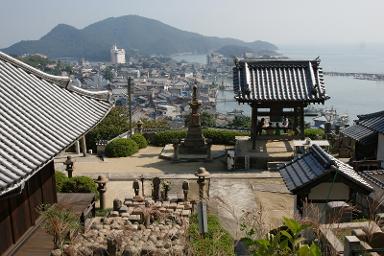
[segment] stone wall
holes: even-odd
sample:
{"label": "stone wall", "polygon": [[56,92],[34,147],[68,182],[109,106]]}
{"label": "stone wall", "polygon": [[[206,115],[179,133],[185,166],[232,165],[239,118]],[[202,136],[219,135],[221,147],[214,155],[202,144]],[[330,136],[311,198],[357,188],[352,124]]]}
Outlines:
{"label": "stone wall", "polygon": [[117,200],[115,207],[115,211],[111,211],[107,217],[98,217],[88,220],[84,233],[79,235],[71,244],[65,246],[64,252],[60,255],[82,255],[86,256],[122,255],[186,255],[186,233],[189,226],[189,218],[192,212],[193,207],[191,202],[181,202],[173,201],[155,202],[151,199],[139,201],[131,199],[127,199],[120,207]]}

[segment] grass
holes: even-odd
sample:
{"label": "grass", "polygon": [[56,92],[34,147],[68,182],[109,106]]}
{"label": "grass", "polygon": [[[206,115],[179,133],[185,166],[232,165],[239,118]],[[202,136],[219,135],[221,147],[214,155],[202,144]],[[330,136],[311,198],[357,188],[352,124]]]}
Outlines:
{"label": "grass", "polygon": [[234,255],[234,241],[228,232],[224,230],[219,221],[217,216],[213,215],[208,215],[208,232],[204,238],[199,234],[198,218],[197,215],[192,215],[190,219],[190,225],[188,229],[189,241],[189,245],[192,255],[200,256],[223,255],[229,256]]}
{"label": "grass", "polygon": [[96,208],[96,214],[95,212],[96,217],[105,217],[111,210],[112,212],[112,208],[108,208],[104,209]]}
{"label": "grass", "polygon": [[355,228],[343,228],[336,231],[336,229],[334,232],[338,240],[342,243],[344,243],[344,240],[345,236],[349,236],[352,235],[352,230]]}

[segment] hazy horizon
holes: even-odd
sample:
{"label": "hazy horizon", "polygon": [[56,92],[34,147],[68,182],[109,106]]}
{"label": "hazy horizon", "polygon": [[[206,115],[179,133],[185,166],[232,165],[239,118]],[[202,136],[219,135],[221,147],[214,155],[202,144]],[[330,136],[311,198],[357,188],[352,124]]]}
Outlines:
{"label": "hazy horizon", "polygon": [[0,29],[2,33],[0,40],[0,48],[4,48],[22,40],[34,40],[39,39],[61,22],[81,29],[95,22],[108,18],[132,14],[158,20],[176,28],[209,36],[230,37],[248,41],[262,40],[270,42],[278,46],[285,45],[350,45],[354,46],[375,44],[379,45],[384,44],[384,34],[377,32],[378,26],[383,23],[384,19],[381,12],[384,6],[384,2],[378,0],[356,1],[340,0],[336,1],[326,0],[319,2],[304,0],[276,0],[272,1],[248,0],[231,1],[227,0],[212,0],[208,1],[196,0],[192,5],[189,1],[171,0],[156,1],[144,0],[139,1],[123,0],[102,1],[98,0],[91,1],[87,0],[80,1],[68,0],[64,3],[60,1],[42,0],[27,1],[23,0],[2,0],[1,4],[3,12],[0,18]]}

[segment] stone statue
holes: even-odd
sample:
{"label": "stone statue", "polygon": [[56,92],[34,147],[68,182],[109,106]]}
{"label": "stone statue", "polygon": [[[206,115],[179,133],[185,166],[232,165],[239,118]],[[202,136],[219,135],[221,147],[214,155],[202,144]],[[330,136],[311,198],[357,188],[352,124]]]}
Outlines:
{"label": "stone statue", "polygon": [[154,177],[152,181],[153,187],[153,200],[156,201],[160,200],[161,196],[161,191],[160,184],[161,186],[161,181],[159,177],[155,177],[155,179]]}
{"label": "stone statue", "polygon": [[132,185],[134,190],[135,196],[138,196],[139,194],[140,184],[139,186],[139,182],[137,179],[133,181],[133,185]]}
{"label": "stone statue", "polygon": [[122,201],[118,199],[114,199],[113,202],[113,211],[119,211],[119,210],[122,206]]}
{"label": "stone statue", "polygon": [[185,202],[188,201],[188,196],[189,186],[189,182],[186,180],[184,180],[182,184],[182,188],[184,196],[184,200]]}
{"label": "stone statue", "polygon": [[66,166],[65,170],[66,170],[68,174],[68,178],[72,178],[73,168],[74,163],[71,158],[71,156],[67,156],[67,158],[65,162],[63,164]]}

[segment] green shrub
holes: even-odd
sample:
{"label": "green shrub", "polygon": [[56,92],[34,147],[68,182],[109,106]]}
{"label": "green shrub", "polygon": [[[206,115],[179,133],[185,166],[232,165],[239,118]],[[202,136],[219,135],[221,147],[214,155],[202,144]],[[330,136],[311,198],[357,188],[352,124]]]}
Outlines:
{"label": "green shrub", "polygon": [[55,172],[56,188],[57,192],[61,192],[62,191],[62,187],[65,182],[69,179],[65,174],[66,173],[60,172],[62,171],[57,171]]}
{"label": "green shrub", "polygon": [[315,128],[308,128],[304,130],[304,133],[305,137],[309,137],[309,138],[314,140],[315,139],[324,139],[325,137],[325,133],[323,129]]}
{"label": "green shrub", "polygon": [[264,237],[266,238],[254,240],[252,236],[254,233],[253,228],[246,230],[246,237],[241,240],[248,246],[248,250],[253,254],[251,255],[259,256],[270,255],[289,256],[293,255],[304,256],[321,256],[322,254],[319,246],[314,242],[310,244],[305,244],[302,236],[302,232],[307,229],[312,227],[309,225],[303,224],[293,219],[285,218],[284,216],[283,226],[284,228],[276,230],[274,234],[270,233]]}
{"label": "green shrub", "polygon": [[135,134],[131,136],[131,139],[135,141],[139,147],[139,149],[144,148],[146,148],[148,144],[148,143],[145,137],[141,134]]}
{"label": "green shrub", "polygon": [[203,131],[203,134],[205,138],[211,139],[213,144],[227,145],[231,145],[234,144],[235,140],[235,136],[248,136],[251,134],[247,131],[239,131],[229,130],[211,129],[207,129]]}
{"label": "green shrub", "polygon": [[187,134],[186,130],[171,130],[167,131],[164,131],[156,133],[151,143],[152,144],[156,146],[164,146],[167,144],[172,144],[175,139],[180,139],[185,138]]}
{"label": "green shrub", "polygon": [[129,156],[137,152],[139,148],[138,144],[133,140],[132,139],[122,138],[118,138],[108,143],[105,149],[105,152],[108,157],[124,157]]}
{"label": "green shrub", "polygon": [[190,240],[190,247],[193,255],[203,256],[218,255],[234,255],[234,240],[227,231],[223,229],[218,220],[217,216],[212,215],[208,215],[208,232],[203,239],[200,235],[199,232],[198,218],[197,215],[192,215],[190,221],[190,225],[188,229],[188,233]]}
{"label": "green shrub", "polygon": [[64,181],[62,185],[61,192],[66,193],[93,193],[97,196],[98,195],[97,186],[93,179],[89,177],[85,176],[75,176],[73,177],[68,179]]}
{"label": "green shrub", "polygon": [[[249,131],[237,131],[233,130],[213,129],[204,129],[203,134],[205,138],[211,139],[213,144],[230,145],[234,144],[235,136],[248,136],[250,135]],[[172,144],[175,139],[181,139],[185,138],[187,134],[187,130],[170,130],[156,133],[153,140],[151,142],[152,145],[159,146],[163,146],[167,144]]]}

